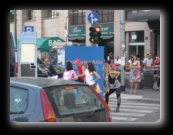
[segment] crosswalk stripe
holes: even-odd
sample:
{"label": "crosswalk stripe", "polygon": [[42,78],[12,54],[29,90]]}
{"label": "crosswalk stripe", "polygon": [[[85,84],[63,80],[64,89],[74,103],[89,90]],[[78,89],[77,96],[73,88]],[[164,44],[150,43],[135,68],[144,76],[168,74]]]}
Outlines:
{"label": "crosswalk stripe", "polygon": [[143,114],[133,113],[128,113],[124,112],[126,113],[122,112],[117,112],[119,113],[115,112],[112,112],[112,117],[119,115],[128,116],[142,117],[146,115],[147,114]]}
{"label": "crosswalk stripe", "polygon": [[[119,107],[123,108],[121,107],[126,108],[133,108],[146,109],[159,109],[159,107],[155,107],[147,106],[142,106],[128,105],[122,105]],[[109,105],[109,107],[115,107],[115,105]]]}
{"label": "crosswalk stripe", "polygon": [[112,117],[113,120],[119,120],[130,121],[134,121],[138,118],[132,118],[120,117]]}
{"label": "crosswalk stripe", "polygon": [[[141,95],[128,95],[124,94],[126,95],[121,94],[121,98],[128,99],[140,99],[144,97]],[[108,97],[115,98],[116,98],[116,94],[113,94]]]}
{"label": "crosswalk stripe", "polygon": [[[134,112],[138,112],[147,113],[152,113],[154,111],[147,110],[143,110],[129,109],[125,109],[120,107],[120,111]],[[114,108],[110,108],[112,111],[116,109]]]}
{"label": "crosswalk stripe", "polygon": [[112,122],[134,122],[141,117],[143,117],[150,113],[155,112],[153,111],[160,108],[160,104],[150,103],[144,103],[136,101],[130,101],[126,99],[121,99],[120,111],[119,112],[115,112],[115,108],[117,107],[117,99],[113,98],[109,98],[109,102],[108,106],[109,106],[112,112],[111,111],[112,118]]}
{"label": "crosswalk stripe", "polygon": [[[129,102],[121,100],[121,104],[126,104],[130,105],[131,104],[145,106],[145,105],[150,106],[160,106],[160,104],[155,104],[149,103],[147,104],[143,103],[131,102],[127,101]],[[118,102],[114,100],[109,100],[109,105],[111,103],[116,104]]]}

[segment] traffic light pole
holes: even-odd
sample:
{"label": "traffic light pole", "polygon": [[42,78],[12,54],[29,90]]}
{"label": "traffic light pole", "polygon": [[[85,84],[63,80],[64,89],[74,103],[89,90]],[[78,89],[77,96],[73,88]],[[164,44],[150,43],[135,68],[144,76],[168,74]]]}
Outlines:
{"label": "traffic light pole", "polygon": [[86,43],[86,46],[91,46],[91,44],[89,40],[90,36],[89,37],[90,30],[88,29],[92,26],[91,25],[88,21],[88,16],[91,12],[91,10],[86,10],[85,12],[86,16],[85,20],[86,18],[86,41],[85,39]]}

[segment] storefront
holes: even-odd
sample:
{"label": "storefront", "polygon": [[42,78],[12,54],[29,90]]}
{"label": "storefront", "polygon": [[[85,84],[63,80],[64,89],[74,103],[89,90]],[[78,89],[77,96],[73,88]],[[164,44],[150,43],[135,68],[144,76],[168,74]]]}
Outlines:
{"label": "storefront", "polygon": [[85,45],[85,42],[86,30],[84,25],[79,25],[81,26],[69,26],[69,36],[68,40],[71,41],[72,41],[73,45]]}
{"label": "storefront", "polygon": [[52,44],[55,44],[57,42],[66,42],[64,40],[58,37],[51,37],[49,38],[38,38],[37,40],[38,54],[38,56],[40,52],[41,59],[42,58],[49,57],[49,52],[52,47]]}

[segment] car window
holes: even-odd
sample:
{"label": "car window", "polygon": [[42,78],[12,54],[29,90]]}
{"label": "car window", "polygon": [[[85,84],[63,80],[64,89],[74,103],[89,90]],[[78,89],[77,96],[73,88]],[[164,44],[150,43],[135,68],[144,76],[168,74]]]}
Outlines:
{"label": "car window", "polygon": [[10,111],[11,115],[12,113],[16,114],[21,112],[25,112],[28,106],[28,91],[25,89],[14,87],[10,87]]}
{"label": "car window", "polygon": [[57,115],[63,116],[66,115],[71,115],[80,113],[84,113],[92,111],[98,109],[104,108],[104,106],[97,96],[96,96],[94,92],[92,92],[90,88],[87,86],[59,86],[55,87],[45,88],[45,92],[46,92],[56,114]]}

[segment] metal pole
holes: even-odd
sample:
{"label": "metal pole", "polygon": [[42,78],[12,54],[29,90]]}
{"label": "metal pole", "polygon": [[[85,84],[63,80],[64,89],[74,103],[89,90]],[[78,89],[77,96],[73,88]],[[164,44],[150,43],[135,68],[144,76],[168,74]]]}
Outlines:
{"label": "metal pole", "polygon": [[125,10],[121,10],[120,13],[120,35],[121,33],[120,38],[120,54],[122,62],[121,71],[121,79],[122,91],[125,91],[125,74],[124,70],[125,60],[124,52],[125,46],[125,41],[124,43],[125,39],[125,24],[124,26],[125,22],[125,18],[124,20],[125,16]]}
{"label": "metal pole", "polygon": [[14,10],[14,30],[15,40],[16,46],[17,44],[17,21],[16,16],[17,18],[16,14],[16,10]]}

